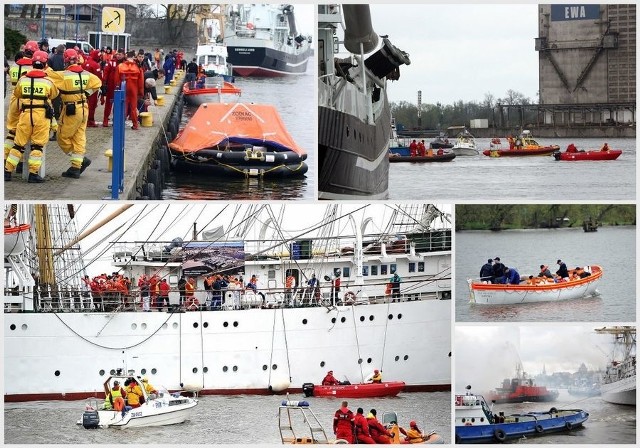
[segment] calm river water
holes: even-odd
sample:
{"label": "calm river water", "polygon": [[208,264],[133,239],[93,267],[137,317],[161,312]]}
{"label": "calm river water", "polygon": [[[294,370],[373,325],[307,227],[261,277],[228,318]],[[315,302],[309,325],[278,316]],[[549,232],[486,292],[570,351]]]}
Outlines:
{"label": "calm river water", "polygon": [[[278,407],[284,396],[246,396],[202,396],[190,420],[182,424],[155,428],[107,429],[87,430],[76,424],[84,409],[85,401],[73,401],[6,403],[4,414],[5,429],[4,442],[8,444],[84,444],[111,443],[156,444],[281,444],[278,428]],[[421,428],[438,431],[448,444],[451,439],[451,394],[447,392],[429,393],[404,393],[392,398],[362,399],[349,399],[349,407],[354,413],[359,406],[367,412],[372,408],[377,409],[379,420],[383,412],[396,411],[401,426],[407,427],[410,420],[416,420]],[[330,441],[334,439],[332,428],[333,414],[340,406],[340,400],[324,398],[308,398],[311,408],[319,419]],[[294,400],[303,399],[301,394],[289,399]]]}
{"label": "calm river water", "polygon": [[[316,150],[314,145],[316,140],[316,126],[315,65],[315,61],[312,57],[308,62],[306,75],[275,78],[262,78],[236,77],[236,85],[243,90],[239,101],[273,105],[279,113],[287,129],[299,146],[306,150],[308,155],[306,162],[309,167],[306,177],[295,179],[274,180],[246,179],[215,179],[209,176],[173,172],[167,179],[167,187],[163,192],[162,199],[205,200],[218,199],[222,200],[301,199],[311,199],[315,197]],[[190,106],[185,106],[183,117],[183,125],[193,112]]]}
{"label": "calm river water", "polygon": [[[455,233],[455,309],[456,321],[515,321],[618,322],[633,322],[636,318],[636,226],[621,226],[617,227],[602,227],[593,233],[586,233],[580,228],[504,231],[499,232],[481,231],[464,231]],[[491,306],[470,305],[467,278],[479,278],[480,267],[489,259],[499,257],[506,266],[515,267],[522,277],[538,273],[540,264],[547,264],[554,273],[557,269],[556,260],[561,258],[570,269],[579,266],[595,264],[602,266],[604,274],[598,286],[599,296],[592,298],[534,304]]]}
{"label": "calm river water", "polygon": [[[502,200],[509,201],[522,199],[536,201],[573,200],[577,201],[602,200],[636,200],[636,139],[595,139],[539,138],[539,144],[557,144],[564,151],[569,143],[574,143],[578,149],[598,149],[606,140],[610,147],[624,151],[616,161],[592,161],[570,162],[556,161],[552,156],[510,157],[493,158],[482,155],[456,157],[452,162],[419,164],[407,163],[395,163],[390,166],[389,199],[422,199],[426,198],[442,200]],[[489,149],[490,138],[475,139],[479,150]]]}

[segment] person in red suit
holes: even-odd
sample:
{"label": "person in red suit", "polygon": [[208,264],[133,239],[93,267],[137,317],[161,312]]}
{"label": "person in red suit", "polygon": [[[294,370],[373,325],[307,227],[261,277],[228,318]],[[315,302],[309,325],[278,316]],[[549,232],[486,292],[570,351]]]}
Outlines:
{"label": "person in red suit", "polygon": [[333,376],[333,372],[331,369],[327,374],[322,381],[322,385],[338,385],[341,383]]}
{"label": "person in red suit", "polygon": [[411,157],[414,157],[418,155],[418,145],[415,139],[411,142],[411,143],[409,147]]}
{"label": "person in red suit", "polygon": [[[104,84],[102,69],[100,63],[100,51],[93,49],[82,65],[83,69],[97,76]],[[98,102],[98,90],[88,97],[88,105],[89,109],[87,127],[97,127],[95,120],[95,112]]]}
{"label": "person in red suit", "polygon": [[110,60],[106,61],[103,73],[103,87],[101,91],[101,102],[104,106],[103,127],[109,127],[109,117],[112,110],[115,89],[120,87],[120,79],[117,75],[117,68],[124,60],[124,50],[120,49]]}
{"label": "person in red suit", "polygon": [[166,306],[168,311],[169,305],[169,296],[170,286],[167,282],[165,278],[163,278],[159,284],[159,306],[161,310],[163,306]]}
{"label": "person in red suit", "polygon": [[376,444],[375,440],[371,437],[367,420],[364,416],[362,408],[358,408],[356,414],[354,418],[354,422],[356,433],[357,443],[370,444]]}
{"label": "person in red suit", "polygon": [[371,437],[377,444],[391,444],[392,435],[387,430],[377,419],[377,413],[375,409],[371,409],[367,417],[366,417]]}
{"label": "person in red suit", "polygon": [[333,424],[333,430],[336,438],[344,440],[349,444],[354,444],[354,413],[348,409],[348,401],[343,401],[340,408],[335,412]]}
{"label": "person in red suit", "polygon": [[125,106],[126,113],[132,122],[132,129],[135,130],[139,129],[138,114],[138,97],[144,96],[144,74],[135,59],[135,51],[129,51],[126,56],[126,60],[119,65],[117,69],[117,78],[119,81],[126,81]]}

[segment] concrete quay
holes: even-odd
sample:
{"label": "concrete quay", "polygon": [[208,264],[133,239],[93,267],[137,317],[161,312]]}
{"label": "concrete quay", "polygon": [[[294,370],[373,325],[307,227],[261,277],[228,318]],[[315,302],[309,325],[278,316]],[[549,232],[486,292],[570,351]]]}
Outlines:
{"label": "concrete quay", "polygon": [[[102,128],[104,106],[98,105],[95,116],[99,127],[86,129],[86,157],[90,158],[92,162],[79,179],[64,178],[60,175],[70,166],[69,156],[63,152],[55,141],[50,141],[44,149],[45,184],[30,184],[20,174],[14,173],[11,182],[4,182],[4,197],[6,201],[31,200],[92,200],[111,199],[111,173],[108,169],[108,159],[105,155],[105,151],[112,149],[113,127]],[[138,130],[132,130],[130,120],[125,128],[125,158],[124,191],[120,193],[119,199],[130,200],[141,198],[147,170],[155,158],[155,149],[161,144],[166,144],[165,133],[175,103],[181,90],[184,74],[180,72],[176,80],[176,85],[171,87],[169,93],[165,93],[162,82],[157,83],[158,96],[164,96],[164,106],[149,106],[153,119],[153,126],[147,127],[140,126]],[[8,110],[9,99],[12,94],[12,87],[7,93],[4,103],[5,118]]]}

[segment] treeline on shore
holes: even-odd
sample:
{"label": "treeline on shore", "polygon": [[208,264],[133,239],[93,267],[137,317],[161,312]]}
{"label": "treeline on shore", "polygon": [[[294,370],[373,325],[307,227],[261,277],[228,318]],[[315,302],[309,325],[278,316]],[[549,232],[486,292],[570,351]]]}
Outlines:
{"label": "treeline on shore", "polygon": [[456,205],[455,214],[455,230],[496,230],[540,228],[581,227],[585,221],[607,226],[624,225],[636,225],[636,205],[600,204],[556,204],[534,205],[509,204],[469,205]]}

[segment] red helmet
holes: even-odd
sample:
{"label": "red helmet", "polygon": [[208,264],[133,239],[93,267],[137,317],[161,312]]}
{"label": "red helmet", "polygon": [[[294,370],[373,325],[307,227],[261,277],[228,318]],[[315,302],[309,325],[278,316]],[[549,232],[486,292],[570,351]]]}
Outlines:
{"label": "red helmet", "polygon": [[379,370],[375,369],[374,372],[376,374],[380,373],[379,372]]}
{"label": "red helmet", "polygon": [[24,46],[24,50],[25,52],[29,52],[32,54],[39,50],[39,47],[37,42],[35,41],[27,41]]}
{"label": "red helmet", "polygon": [[38,50],[33,53],[32,59],[32,63],[39,62],[43,64],[47,64],[48,60],[48,55],[45,51]]}
{"label": "red helmet", "polygon": [[69,61],[73,59],[77,60],[78,58],[78,54],[76,50],[74,49],[66,49],[63,54],[64,62],[66,63],[71,62]]}
{"label": "red helmet", "polygon": [[416,427],[417,425],[416,421],[410,421],[410,427]]}

